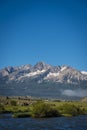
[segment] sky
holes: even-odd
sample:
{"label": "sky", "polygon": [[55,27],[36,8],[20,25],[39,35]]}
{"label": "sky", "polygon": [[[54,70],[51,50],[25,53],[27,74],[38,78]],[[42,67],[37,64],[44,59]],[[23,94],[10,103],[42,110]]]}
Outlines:
{"label": "sky", "polygon": [[54,66],[61,65],[68,65],[73,67],[79,70],[83,70],[87,71],[87,0],[0,0],[0,68],[3,68],[7,66],[18,66],[26,64],[31,64],[33,65],[40,61],[43,61]]}

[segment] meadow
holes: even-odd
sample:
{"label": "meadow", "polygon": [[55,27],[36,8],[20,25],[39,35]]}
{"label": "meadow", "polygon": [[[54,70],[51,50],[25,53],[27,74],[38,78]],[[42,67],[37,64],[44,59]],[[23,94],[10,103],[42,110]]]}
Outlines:
{"label": "meadow", "polygon": [[51,99],[53,100],[42,99],[38,98],[39,99],[28,97],[2,97],[1,95],[0,100],[0,114],[5,113],[11,113],[14,118],[21,117],[30,117],[39,118],[54,117],[67,116],[71,116],[86,115],[87,113],[87,101],[80,100],[78,101],[67,101],[59,100],[55,100]]}

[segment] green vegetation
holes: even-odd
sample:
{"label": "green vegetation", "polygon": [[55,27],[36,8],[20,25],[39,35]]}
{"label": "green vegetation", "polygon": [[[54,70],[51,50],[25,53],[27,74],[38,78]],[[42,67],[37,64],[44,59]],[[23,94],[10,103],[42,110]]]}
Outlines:
{"label": "green vegetation", "polygon": [[10,102],[12,106],[16,106],[17,104],[18,103],[14,100],[10,100],[12,101]]}
{"label": "green vegetation", "polygon": [[21,118],[30,117],[30,113],[29,112],[26,112],[22,113],[14,113],[13,116],[15,118]]}
{"label": "green vegetation", "polygon": [[5,105],[4,106],[4,110],[8,113],[20,113],[29,112],[30,108],[30,106],[20,106],[16,105],[18,106]]}
{"label": "green vegetation", "polygon": [[65,115],[70,116],[75,116],[83,114],[83,111],[78,107],[72,104],[65,103],[61,105],[58,107],[58,109],[62,115],[67,116]]}
{"label": "green vegetation", "polygon": [[13,117],[19,117],[17,118],[26,117],[31,117],[29,116],[36,118],[54,117],[65,116],[76,116],[84,114],[87,114],[87,102],[77,101],[58,101],[54,100],[56,101],[50,100],[52,101],[44,100],[31,99],[17,98],[6,98],[2,97],[1,99],[0,97],[0,114],[3,113],[12,113]]}
{"label": "green vegetation", "polygon": [[4,113],[5,111],[4,106],[0,104],[0,113]]}
{"label": "green vegetation", "polygon": [[31,111],[31,116],[34,117],[38,118],[49,117],[55,117],[60,116],[59,111],[58,113],[57,109],[53,108],[48,104],[47,104],[42,101],[39,101],[33,105]]}

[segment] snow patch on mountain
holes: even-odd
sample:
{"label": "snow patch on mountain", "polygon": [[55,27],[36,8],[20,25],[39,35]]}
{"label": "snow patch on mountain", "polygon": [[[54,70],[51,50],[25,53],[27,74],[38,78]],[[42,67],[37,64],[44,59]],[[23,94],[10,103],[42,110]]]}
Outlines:
{"label": "snow patch on mountain", "polygon": [[24,75],[28,77],[37,75],[45,72],[47,70],[40,70],[42,71],[38,70],[34,72],[31,72],[31,73]]}
{"label": "snow patch on mountain", "polygon": [[47,76],[47,78],[51,77],[55,77],[59,76],[59,73],[52,73],[50,72]]}
{"label": "snow patch on mountain", "polygon": [[82,74],[87,75],[87,71],[81,71]]}
{"label": "snow patch on mountain", "polygon": [[61,67],[62,68],[58,71],[60,72],[54,72],[56,73],[52,72],[48,72],[50,73],[45,77],[45,79],[56,78],[60,76],[60,73],[66,69],[67,69],[67,66],[65,66]]}
{"label": "snow patch on mountain", "polygon": [[27,74],[25,74],[22,76],[18,77],[17,81],[18,80],[19,81],[23,78],[32,77],[38,75],[39,75],[45,72],[47,70],[40,70],[42,71],[38,70],[37,71],[31,72]]}
{"label": "snow patch on mountain", "polygon": [[65,66],[61,68],[61,72],[65,70],[66,68],[67,70],[67,66]]}

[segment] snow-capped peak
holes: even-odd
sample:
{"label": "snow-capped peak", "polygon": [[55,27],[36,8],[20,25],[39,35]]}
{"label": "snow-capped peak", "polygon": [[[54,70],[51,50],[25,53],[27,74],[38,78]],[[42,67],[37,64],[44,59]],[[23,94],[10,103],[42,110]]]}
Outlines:
{"label": "snow-capped peak", "polygon": [[82,74],[87,75],[87,71],[81,71]]}

